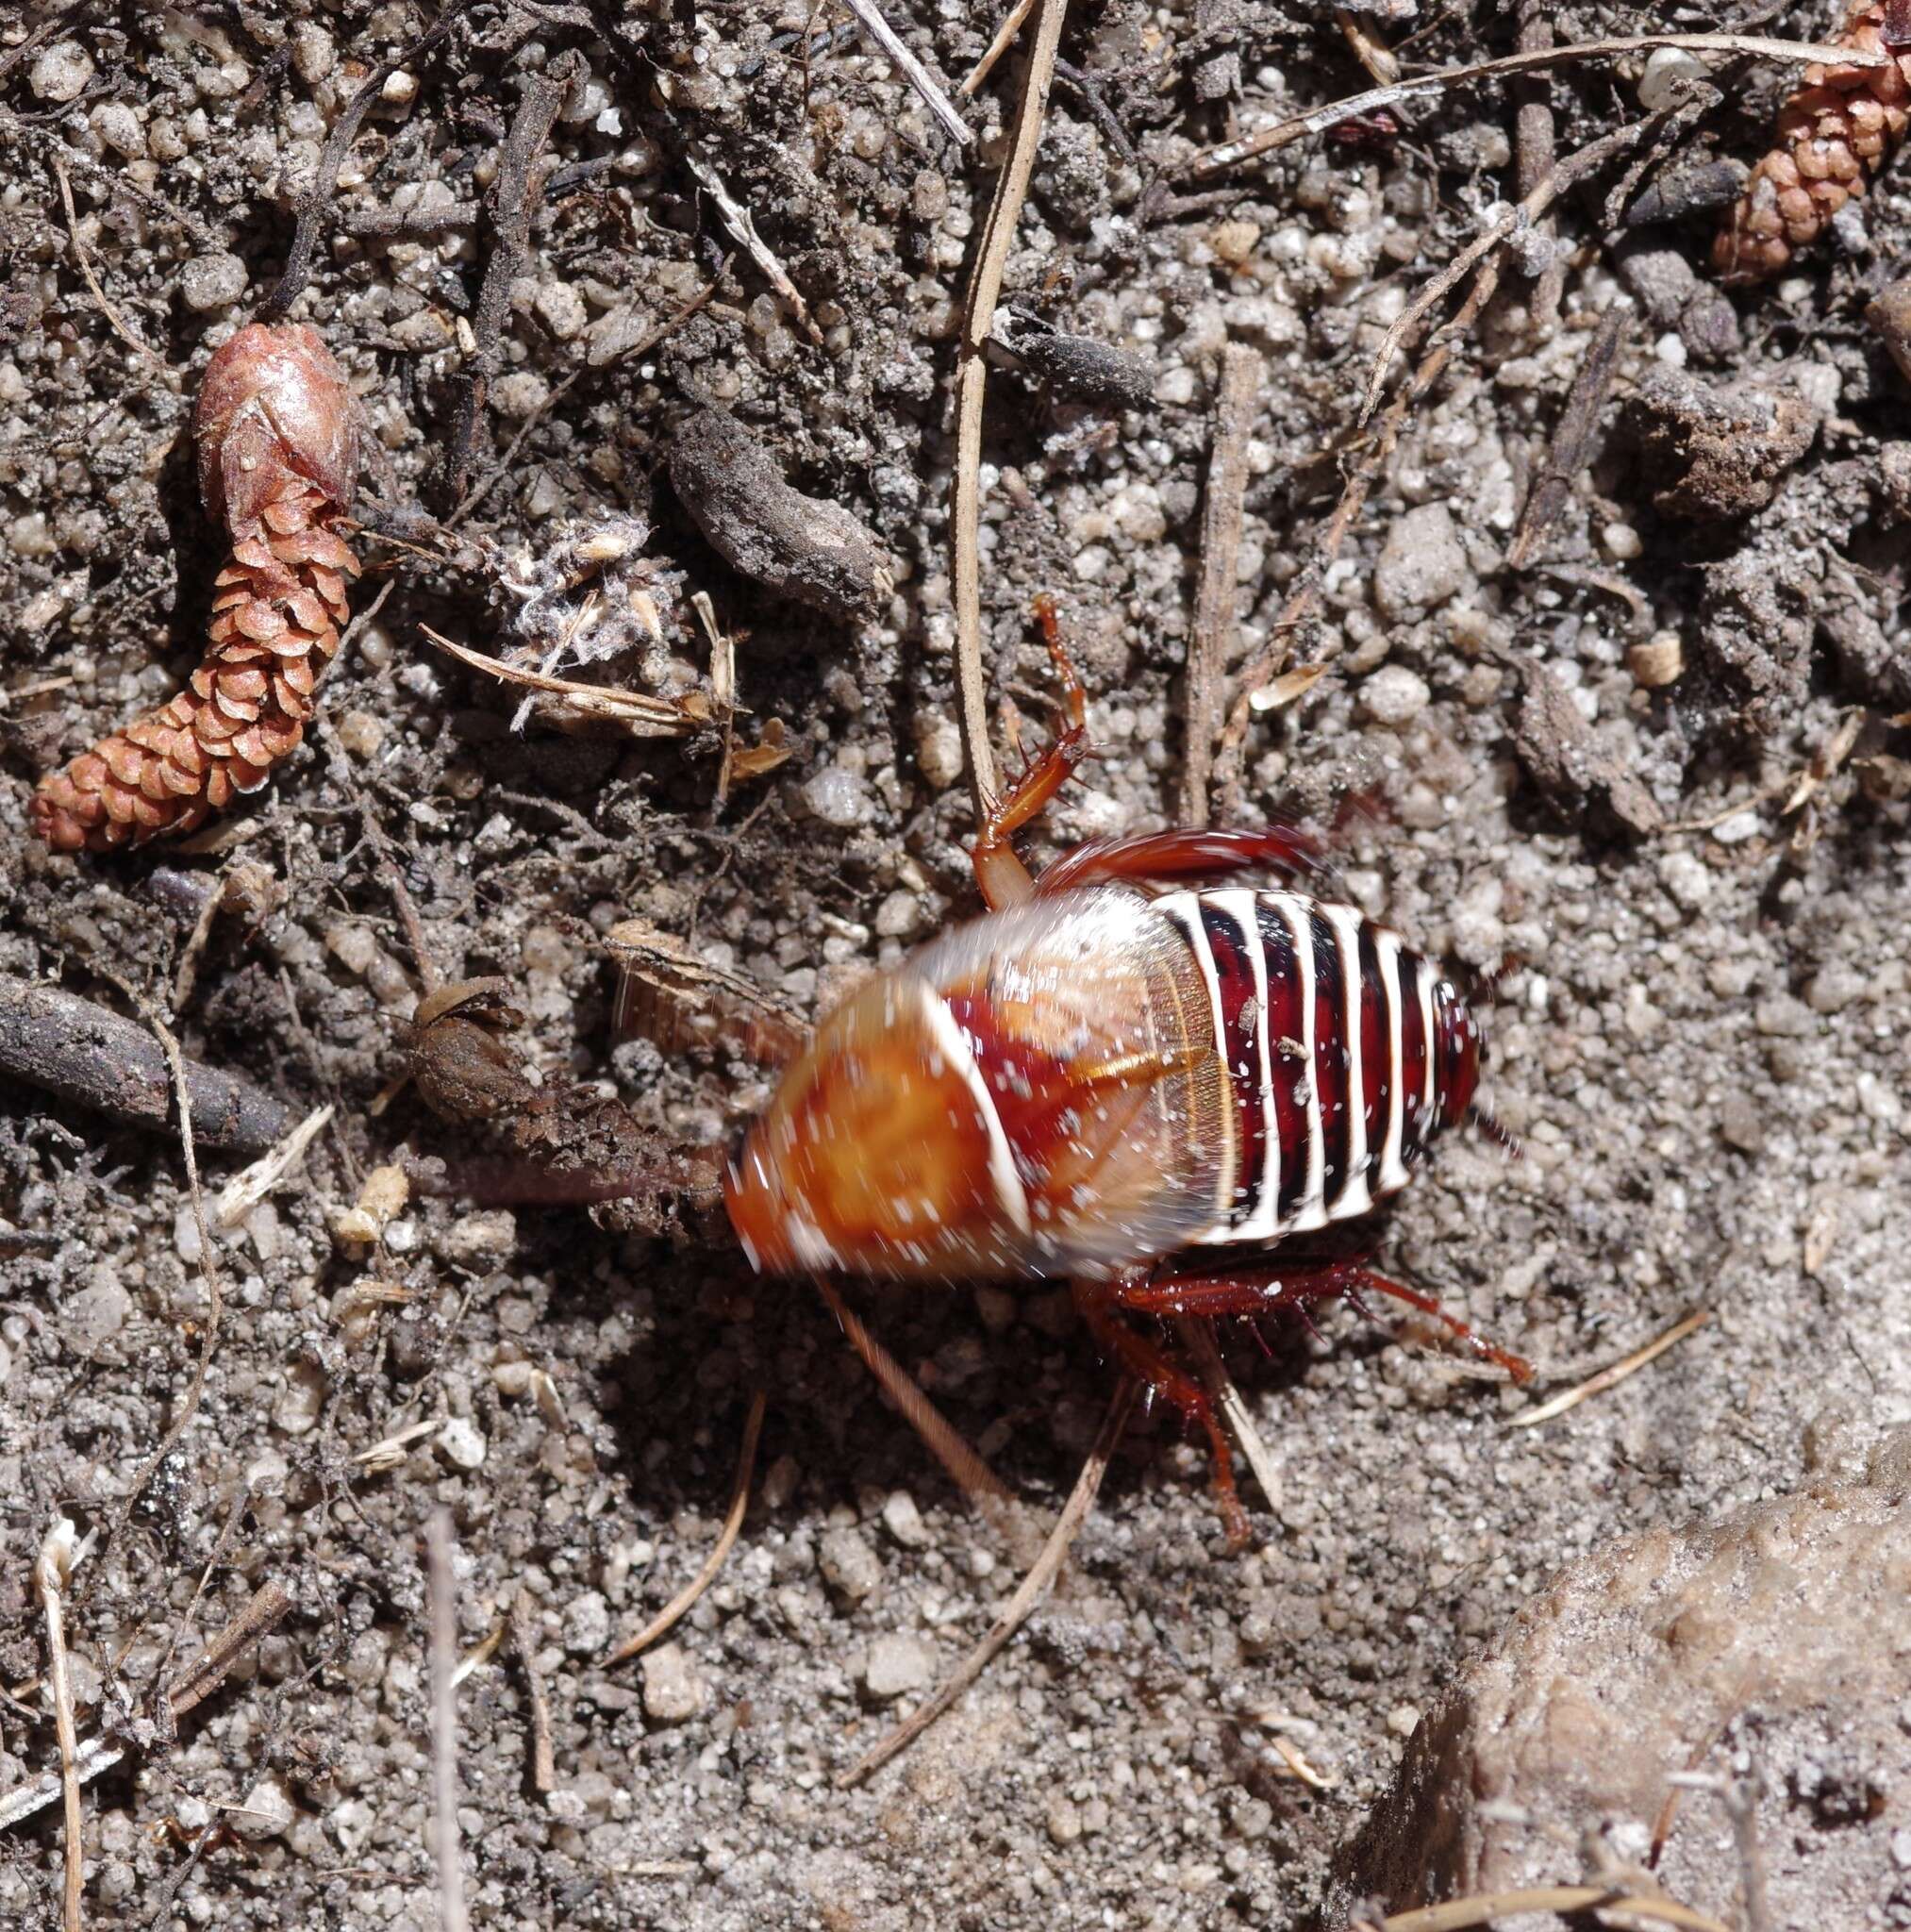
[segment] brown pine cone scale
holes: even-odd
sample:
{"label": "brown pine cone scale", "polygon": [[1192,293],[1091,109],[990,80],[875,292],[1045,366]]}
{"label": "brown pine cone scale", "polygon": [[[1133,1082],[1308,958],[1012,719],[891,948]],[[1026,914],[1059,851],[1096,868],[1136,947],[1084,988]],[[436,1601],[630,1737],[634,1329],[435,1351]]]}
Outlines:
{"label": "brown pine cone scale", "polygon": [[258,791],[299,742],[313,712],[317,681],[336,653],[348,614],[345,590],[357,561],[333,526],[349,508],[356,482],[357,446],[350,393],[316,332],[302,325],[251,325],[216,351],[203,379],[193,421],[201,488],[208,513],[226,525],[232,558],[217,578],[206,651],[184,691],[41,781],[30,808],[36,832],[57,850],[111,850],[193,829],[241,795]]}
{"label": "brown pine cone scale", "polygon": [[1727,284],[1748,284],[1783,273],[1797,251],[1812,242],[1842,207],[1859,197],[1888,163],[1911,128],[1911,50],[1887,43],[1885,31],[1889,0],[1862,0],[1850,14],[1837,41],[1860,53],[1890,55],[1882,66],[1811,65],[1780,113],[1773,148],[1755,166],[1743,193],[1714,242],[1711,264]]}

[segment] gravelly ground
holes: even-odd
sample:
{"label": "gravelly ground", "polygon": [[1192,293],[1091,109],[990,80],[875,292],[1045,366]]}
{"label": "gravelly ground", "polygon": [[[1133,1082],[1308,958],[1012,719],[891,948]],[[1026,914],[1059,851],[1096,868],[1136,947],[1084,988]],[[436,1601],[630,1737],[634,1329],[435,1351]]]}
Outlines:
{"label": "gravelly ground", "polygon": [[[411,1096],[374,1103],[405,1064],[406,943],[364,831],[369,815],[398,851],[440,968],[515,980],[546,1073],[613,1081],[663,1135],[707,1142],[748,1115],[762,1074],[720,1052],[673,1059],[608,1039],[609,979],[591,941],[640,914],[805,1012],[972,904],[952,697],[944,378],[990,178],[953,151],[885,61],[848,39],[817,45],[806,79],[788,15],[482,5],[372,111],[301,312],[320,327],[358,391],[377,505],[450,508],[443,472],[461,328],[493,236],[469,216],[427,233],[359,234],[386,210],[416,223],[490,185],[525,76],[572,49],[588,61],[505,330],[490,443],[509,461],[452,563],[365,540],[391,596],[332,675],[324,728],[273,787],[239,843],[194,856],[54,859],[23,840],[31,778],[176,686],[217,561],[192,495],[184,429],[192,384],[278,272],[294,199],[362,71],[409,42],[425,11],[405,5],[94,10],[0,76],[0,969],[109,998],[107,971],[170,986],[196,908],[174,874],[258,860],[277,879],[263,919],[223,918],[177,1024],[189,1051],[339,1113],[304,1170],[223,1247],[229,1295],[194,1426],[77,1577],[72,1620],[80,1699],[140,1686],[269,1577],[297,1608],[238,1679],[183,1730],[88,1793],[89,1909],[99,1924],[429,1924],[422,1524],[451,1507],[468,1643],[523,1595],[541,1658],[560,1790],[528,1788],[525,1680],[507,1654],[460,1693],[468,1874],[482,1924],[1283,1927],[1317,1924],[1336,1851],[1359,1829],[1419,1715],[1477,1645],[1574,1557],[1792,1489],[1910,1413],[1901,381],[1861,321],[1911,229],[1889,192],[1777,290],[1738,298],[1738,339],[1635,311],[1603,432],[1537,568],[1500,559],[1594,323],[1703,263],[1705,220],[1648,233],[1660,258],[1621,279],[1598,195],[1566,203],[1559,327],[1537,330],[1515,270],[1451,376],[1412,417],[1299,651],[1333,660],[1305,700],[1255,728],[1245,808],[1300,808],[1339,827],[1346,888],[1362,905],[1473,969],[1522,960],[1493,1024],[1492,1102],[1526,1158],[1446,1148],[1379,1232],[1391,1267],[1433,1287],[1563,1386],[1697,1307],[1712,1320],[1662,1363],[1556,1423],[1508,1432],[1524,1398],[1338,1311],[1232,1355],[1282,1474],[1255,1548],[1223,1557],[1203,1457],[1161,1425],[1136,1434],[1028,1634],[912,1755],[855,1793],[833,1780],[992,1620],[1016,1565],[889,1413],[808,1293],[753,1282],[722,1241],[601,1232],[582,1214],[413,1203],[381,1254],[335,1242],[329,1219],[400,1145],[449,1153],[455,1141]],[[993,658],[1034,724],[1045,687],[1025,613],[1058,594],[1102,752],[1048,838],[1161,824],[1181,762],[1177,675],[1185,655],[1216,357],[1229,340],[1261,350],[1239,652],[1255,648],[1307,563],[1382,330],[1511,187],[1512,105],[1497,91],[1405,108],[1390,147],[1299,145],[1235,182],[1224,203],[1141,218],[1146,181],[1229,125],[1193,77],[1240,54],[1242,110],[1263,119],[1354,92],[1365,81],[1325,9],[1110,5],[1073,25],[1008,291],[1155,363],[1155,402],[1116,414],[1057,402],[1005,369],[992,381],[984,572]],[[54,1761],[29,1564],[56,1515],[104,1534],[190,1385],[207,1309],[176,1146],[4,1089],[0,1234],[0,1789]],[[704,673],[708,651],[684,607],[706,590],[739,649],[743,699],[789,732],[790,762],[715,808],[709,750],[559,733],[432,651],[418,624],[496,645],[507,578],[531,582],[582,525],[616,514],[649,525],[668,649],[612,668],[666,686]],[[911,1301],[866,1293],[891,1347],[1023,1495],[1058,1501],[1109,1389],[1059,1292]],[[712,552],[659,474],[674,425],[706,402],[733,408],[803,489],[852,510],[895,563],[895,590],[864,625],[764,594]],[[1813,433],[1749,516],[1719,515],[1719,493],[1668,504],[1667,373],[1753,381],[1805,410]],[[1669,827],[1629,839],[1532,773],[1523,667],[1541,661]],[[692,1573],[716,1533],[753,1388],[770,1392],[758,1490],[740,1543],[674,1648],[643,1668],[598,1665]],[[0,1837],[0,1923],[52,1924],[57,1810]],[[824,341],[813,346],[685,172],[691,152],[756,212]],[[1563,152],[1637,114],[1637,63],[1585,68],[1554,91]],[[994,20],[892,15],[925,59],[959,76]],[[1779,89],[1753,69],[1700,142],[1749,157]],[[1868,722],[1804,814],[1775,791],[1856,708]],[[1408,51],[1434,65],[1509,43],[1506,23],[1446,15]],[[87,292],[55,164],[68,170],[80,233],[136,355]],[[1573,7],[1561,37],[1638,30],[1646,11]],[[1679,642],[1684,674],[1653,691],[1628,646]],[[618,358],[717,275],[713,299],[655,349]],[[1007,101],[999,78],[972,118],[994,158]],[[354,1459],[424,1418],[394,1468]]]}

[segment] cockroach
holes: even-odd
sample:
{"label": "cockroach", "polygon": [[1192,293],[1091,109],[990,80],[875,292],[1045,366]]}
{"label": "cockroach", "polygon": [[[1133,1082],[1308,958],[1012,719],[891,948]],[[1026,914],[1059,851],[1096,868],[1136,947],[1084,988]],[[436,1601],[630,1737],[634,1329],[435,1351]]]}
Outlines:
{"label": "cockroach", "polygon": [[824,1021],[729,1165],[725,1191],[731,1221],[755,1269],[778,1275],[823,1270],[920,1285],[1065,1279],[1101,1350],[1206,1430],[1220,1509],[1237,1544],[1247,1534],[1226,1444],[1203,1385],[1130,1318],[1255,1316],[1370,1291],[1410,1304],[1522,1382],[1531,1370],[1412,1291],[1354,1260],[1307,1254],[1298,1240],[1361,1216],[1402,1189],[1436,1137],[1471,1118],[1486,1046],[1468,1000],[1440,968],[1357,909],[1309,893],[1324,871],[1321,849],[1298,830],[1185,830],[1088,841],[1031,877],[1009,841],[1036,819],[1088,752],[1084,697],[1045,602],[1039,608],[1066,705],[1054,742],[984,820],[972,853],[986,913],[867,983]]}

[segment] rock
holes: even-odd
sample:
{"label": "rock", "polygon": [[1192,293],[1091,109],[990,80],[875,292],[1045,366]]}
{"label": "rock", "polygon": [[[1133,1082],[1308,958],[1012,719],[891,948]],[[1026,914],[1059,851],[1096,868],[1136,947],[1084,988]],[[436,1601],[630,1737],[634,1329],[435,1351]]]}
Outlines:
{"label": "rock", "polygon": [[182,299],[194,312],[212,313],[231,306],[244,296],[249,278],[244,261],[233,253],[214,252],[194,258],[181,271],[178,285]]}
{"label": "rock", "polygon": [[1523,766],[1537,786],[1562,809],[1576,816],[1589,809],[1610,828],[1631,836],[1648,836],[1663,824],[1663,815],[1650,791],[1613,755],[1594,733],[1564,685],[1536,659],[1520,666],[1526,689],[1513,724],[1513,742]]}
{"label": "rock", "polygon": [[1419,715],[1430,700],[1431,692],[1425,680],[1404,666],[1384,665],[1366,679],[1359,691],[1359,705],[1366,716],[1385,726],[1401,726]]}
{"label": "rock", "polygon": [[[1668,1774],[1693,1766],[1759,1780],[1756,1818],[1775,1925],[1860,1925],[1898,1889],[1891,1842],[1901,1816],[1894,1795],[1911,1788],[1911,1727],[1902,1722],[1911,1683],[1911,1429],[1901,1428],[1873,1447],[1864,1481],[1820,1483],[1704,1526],[1635,1536],[1570,1567],[1454,1685],[1415,1732],[1394,1783],[1341,1862],[1340,1913],[1370,1895],[1396,1912],[1440,1899],[1579,1880],[1563,1850],[1599,1825],[1608,1844],[1645,1847],[1672,1790]],[[1669,1861],[1681,1899],[1729,1917],[1740,1874],[1731,1837],[1704,1793],[1686,1790],[1673,1816]]]}
{"label": "rock", "polygon": [[1374,604],[1383,616],[1395,621],[1410,621],[1452,598],[1470,581],[1471,572],[1452,512],[1443,502],[1419,506],[1394,521],[1373,572],[1372,593]]}
{"label": "rock", "polygon": [[850,1604],[859,1603],[870,1596],[882,1582],[882,1566],[872,1548],[856,1529],[845,1527],[829,1530],[819,1540],[817,1564],[826,1582]]}
{"label": "rock", "polygon": [[864,1687],[872,1700],[885,1702],[927,1686],[934,1676],[934,1653],[919,1639],[906,1635],[889,1635],[877,1638],[871,1645],[863,1674]]}
{"label": "rock", "polygon": [[708,1704],[708,1688],[681,1646],[673,1642],[662,1644],[646,1654],[641,1660],[642,1696],[645,1714],[658,1724],[680,1724],[697,1716]]}
{"label": "rock", "polygon": [[1791,383],[1770,378],[1730,384],[1713,382],[1663,366],[1644,375],[1629,404],[1628,418],[1650,480],[1655,484],[1652,502],[1662,514],[1704,522],[1743,518],[1771,503],[1786,475],[1804,455],[1817,436],[1820,413]]}
{"label": "rock", "polygon": [[601,1655],[610,1644],[612,1625],[608,1603],[600,1591],[585,1591],[565,1605],[561,1621],[561,1639],[565,1649],[574,1656],[591,1657]]}
{"label": "rock", "polygon": [[58,107],[77,99],[94,76],[95,66],[85,48],[74,41],[60,41],[42,51],[28,71],[28,85],[36,99]]}

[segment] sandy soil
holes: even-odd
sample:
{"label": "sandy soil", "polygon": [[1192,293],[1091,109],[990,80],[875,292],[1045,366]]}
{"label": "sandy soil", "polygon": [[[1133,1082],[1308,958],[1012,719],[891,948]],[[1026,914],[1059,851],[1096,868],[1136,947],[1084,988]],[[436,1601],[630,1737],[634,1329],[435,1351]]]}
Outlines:
{"label": "sandy soil", "polygon": [[[187,412],[197,371],[274,279],[326,131],[366,71],[427,24],[407,4],[91,8],[0,74],[0,970],[124,1006],[118,974],[168,1006],[208,883],[241,862],[268,869],[266,903],[219,918],[174,1015],[190,1054],[253,1075],[295,1113],[337,1109],[299,1173],[219,1238],[224,1306],[191,1426],[141,1483],[192,1384],[208,1304],[177,1138],[0,1084],[0,1790],[56,1763],[33,1555],[58,1517],[93,1537],[69,1611],[83,1730],[147,1714],[154,1680],[274,1580],[294,1610],[214,1697],[86,1793],[89,1924],[424,1926],[440,1923],[431,1880],[423,1525],[451,1511],[461,1642],[477,1646],[523,1604],[553,1724],[557,1790],[531,1780],[528,1678],[508,1643],[459,1694],[460,1822],[473,1922],[493,1927],[1318,1926],[1338,1857],[1458,1664],[1577,1557],[1792,1491],[1909,1418],[1903,382],[1863,319],[1911,237],[1911,202],[1891,187],[1777,286],[1723,303],[1703,282],[1712,219],[1628,230],[1607,218],[1623,159],[1567,196],[1553,233],[1527,237],[1495,300],[1406,425],[1297,643],[1327,674],[1247,747],[1242,815],[1299,810],[1332,827],[1348,893],[1475,970],[1522,968],[1492,1018],[1491,1102],[1525,1158],[1474,1139],[1449,1145],[1376,1231],[1379,1255],[1567,1385],[1702,1307],[1707,1326],[1622,1387],[1534,1430],[1505,1426],[1530,1398],[1341,1309],[1229,1352],[1281,1474],[1253,1548],[1229,1558],[1205,1461],[1171,1422],[1133,1432],[1059,1589],[952,1716],[866,1788],[832,1781],[977,1638],[1013,1591],[1017,1563],[878,1395],[810,1291],[755,1281],[719,1227],[619,1233],[576,1211],[413,1198],[372,1252],[335,1240],[332,1219],[399,1149],[454,1158],[463,1144],[411,1091],[384,1106],[418,993],[372,825],[395,854],[439,972],[506,974],[552,1085],[604,1081],[657,1140],[706,1146],[749,1118],[763,1073],[730,1051],[615,1045],[610,924],[641,916],[807,1015],[973,904],[955,735],[947,518],[952,330],[1014,96],[1012,61],[968,117],[988,160],[956,152],[883,57],[847,34],[794,41],[806,12],[478,5],[370,111],[296,309],[320,328],[357,391],[368,429],[363,522],[454,506],[446,460],[466,336],[497,231],[481,206],[526,85],[574,58],[577,77],[546,151],[561,172],[510,289],[462,542],[370,536],[368,585],[391,585],[324,692],[323,724],[236,832],[194,853],[50,858],[24,831],[30,783],[141,708],[191,664],[218,562],[192,491]],[[1150,184],[1242,118],[1268,121],[1358,91],[1366,80],[1325,6],[1086,10],[1072,25],[1008,295],[1056,326],[1145,354],[1154,393],[1125,408],[1067,401],[1005,365],[992,376],[984,591],[997,686],[1038,730],[1048,685],[1027,612],[1038,591],[1059,598],[1101,753],[1037,847],[1168,822],[1213,398],[1224,344],[1265,359],[1250,451],[1236,666],[1265,641],[1338,492],[1333,458],[1388,325],[1514,194],[1514,99],[1498,84],[1421,99],[1381,146],[1300,142],[1198,207]],[[664,647],[631,648],[585,675],[679,690],[708,676],[704,591],[739,643],[748,733],[779,720],[792,756],[718,807],[716,747],[560,729],[433,649],[422,623],[492,653],[530,635],[523,586],[558,597],[579,534],[640,525]],[[1072,1485],[1111,1385],[1060,1292],[857,1297],[859,1307],[1006,1479],[1045,1512]],[[889,555],[866,615],[767,591],[719,556],[671,486],[673,430],[709,404],[734,410],[798,490],[848,509]],[[1524,569],[1504,555],[1598,323],[1630,306],[1588,458]],[[717,1533],[753,1390],[769,1399],[756,1492],[740,1541],[673,1645],[640,1667],[604,1654],[694,1573]],[[1642,58],[1580,66],[1555,79],[1560,153],[1638,118]],[[0,1924],[56,1923],[58,1807],[0,1835]],[[1782,70],[1726,62],[1724,97],[1665,165],[1752,157]],[[1773,1854],[1904,1828],[1903,1786],[1856,1827],[1779,1788]],[[692,157],[753,213],[811,309],[815,343],[724,227]],[[995,26],[972,8],[889,14],[939,74],[959,79]],[[1511,21],[1485,10],[1421,18],[1416,65],[1511,45]],[[1565,39],[1667,24],[1661,9],[1570,6],[1552,14]],[[1788,812],[1791,786],[1856,716],[1840,768]],[[1820,33],[1820,8],[1786,8],[1763,33]],[[1556,325],[1533,313],[1550,262],[1564,270]],[[709,284],[710,299],[655,345],[631,353]]]}

